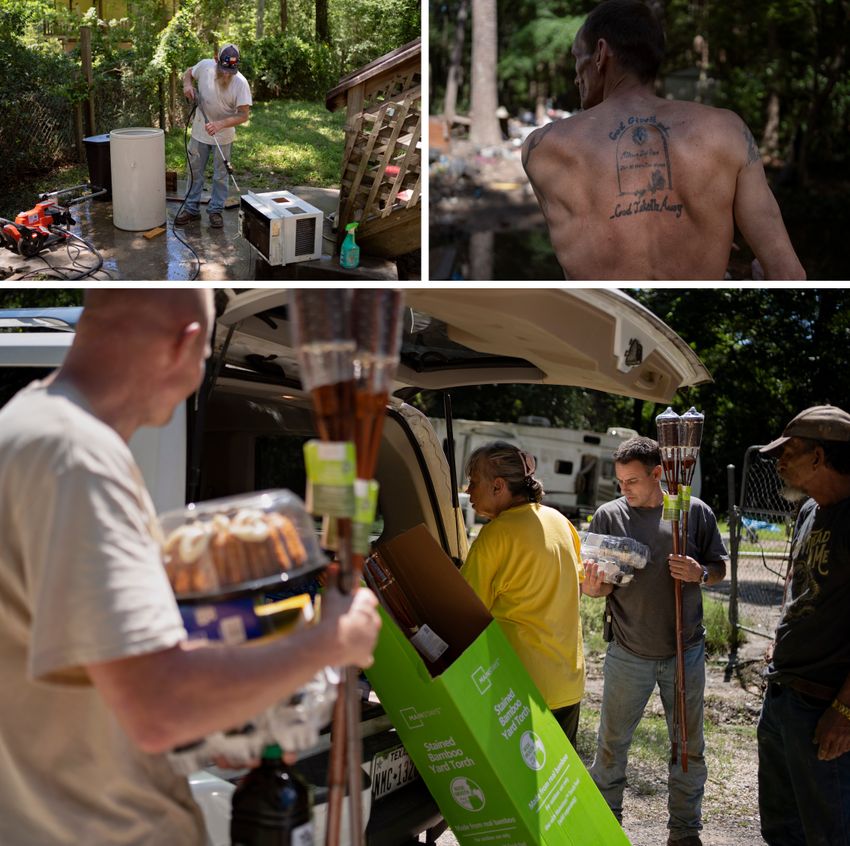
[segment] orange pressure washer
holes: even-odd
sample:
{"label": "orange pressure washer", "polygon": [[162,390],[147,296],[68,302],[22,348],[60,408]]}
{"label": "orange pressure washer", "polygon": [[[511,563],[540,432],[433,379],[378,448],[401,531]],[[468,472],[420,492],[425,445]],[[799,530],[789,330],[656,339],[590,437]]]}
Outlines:
{"label": "orange pressure washer", "polygon": [[[51,249],[75,236],[66,227],[76,223],[69,210],[71,206],[106,192],[106,189],[94,188],[89,183],[40,195],[38,203],[28,211],[20,212],[13,221],[0,217],[0,245],[26,258],[33,257],[45,250]],[[89,192],[65,204],[60,206],[57,197],[85,188]]]}

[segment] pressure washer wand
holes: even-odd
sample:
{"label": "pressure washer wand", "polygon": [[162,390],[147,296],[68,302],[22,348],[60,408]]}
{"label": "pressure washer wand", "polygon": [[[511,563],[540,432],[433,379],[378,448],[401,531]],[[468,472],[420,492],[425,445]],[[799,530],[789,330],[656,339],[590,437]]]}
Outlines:
{"label": "pressure washer wand", "polygon": [[[236,182],[231,163],[225,156],[216,135],[212,135],[219,153],[221,156],[227,172],[230,176],[237,191],[241,194],[241,190]],[[199,90],[196,90],[196,94],[198,101],[198,106],[204,119],[205,124],[210,122],[203,106],[203,102]]]}

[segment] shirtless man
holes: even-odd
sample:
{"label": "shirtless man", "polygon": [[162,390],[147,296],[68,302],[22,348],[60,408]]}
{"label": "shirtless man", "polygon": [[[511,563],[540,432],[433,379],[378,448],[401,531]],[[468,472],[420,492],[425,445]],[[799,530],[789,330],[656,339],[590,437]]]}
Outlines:
{"label": "shirtless man", "polygon": [[806,277],[786,232],[777,203],[767,183],[754,138],[745,123],[732,112],[689,102],[662,99],[654,95],[654,81],[664,52],[664,34],[656,18],[640,0],[605,0],[588,16],[573,45],[582,112],[542,127],[530,135],[523,148],[523,163],[547,222],[553,247],[567,279],[723,279],[728,262],[736,222],[769,279],[801,280]]}

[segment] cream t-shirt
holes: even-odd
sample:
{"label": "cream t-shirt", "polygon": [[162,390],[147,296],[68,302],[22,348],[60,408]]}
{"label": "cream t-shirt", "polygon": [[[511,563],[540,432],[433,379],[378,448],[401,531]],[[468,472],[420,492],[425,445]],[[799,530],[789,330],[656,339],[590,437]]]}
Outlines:
{"label": "cream t-shirt", "polygon": [[[231,79],[226,88],[219,85],[216,79],[216,62],[212,59],[203,59],[192,68],[192,76],[196,81],[201,100],[193,118],[192,138],[203,143],[214,145],[216,140],[205,131],[205,122],[200,105],[203,104],[203,109],[209,121],[214,121],[236,116],[239,106],[252,106],[252,97],[249,84],[244,76],[239,72],[231,75]],[[223,146],[232,143],[236,134],[236,127],[226,127],[216,134],[219,144]]]}
{"label": "cream t-shirt", "polygon": [[14,397],[0,413],[0,679],[0,843],[18,846],[57,844],[97,844],[101,846],[144,846],[204,843],[203,822],[185,779],[174,774],[164,757],[145,754],[131,742],[87,678],[84,665],[170,648],[187,637],[162,565],[155,531],[155,512],[131,452],[116,432],[90,414],[83,399],[68,387],[34,383]]}

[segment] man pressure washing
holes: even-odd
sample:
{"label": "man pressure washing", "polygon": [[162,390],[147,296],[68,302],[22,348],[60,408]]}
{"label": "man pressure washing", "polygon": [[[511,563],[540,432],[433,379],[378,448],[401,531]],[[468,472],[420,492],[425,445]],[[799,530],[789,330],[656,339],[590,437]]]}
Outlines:
{"label": "man pressure washing", "polygon": [[207,211],[210,227],[223,228],[223,211],[228,192],[228,172],[231,148],[235,135],[235,127],[248,120],[252,99],[250,87],[246,79],[238,70],[240,56],[238,48],[232,44],[227,44],[211,59],[204,59],[185,71],[183,77],[183,88],[185,97],[196,104],[188,155],[190,185],[183,208],[173,222],[179,227],[200,218],[200,201],[203,184],[203,177],[209,157],[213,157],[213,188]]}

